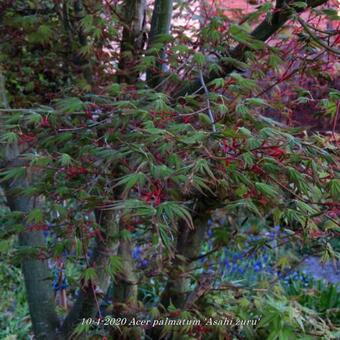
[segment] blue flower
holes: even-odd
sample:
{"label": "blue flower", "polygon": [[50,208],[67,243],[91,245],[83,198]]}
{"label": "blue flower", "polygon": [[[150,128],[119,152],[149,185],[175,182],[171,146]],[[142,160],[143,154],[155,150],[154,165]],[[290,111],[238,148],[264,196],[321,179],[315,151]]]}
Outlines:
{"label": "blue flower", "polygon": [[237,261],[240,257],[240,255],[238,254],[234,254],[232,257],[233,262],[234,261]]}
{"label": "blue flower", "polygon": [[238,269],[238,265],[235,263],[234,263],[231,270],[232,273],[236,271]]}
{"label": "blue flower", "polygon": [[60,269],[55,272],[53,283],[53,288],[55,291],[59,290],[63,290],[67,288],[68,286],[68,282],[63,272]]}
{"label": "blue flower", "polygon": [[262,268],[262,263],[259,261],[258,261],[254,264],[253,268],[255,272],[259,272]]}
{"label": "blue flower", "polygon": [[272,228],[276,231],[274,232],[278,232],[276,233],[280,232],[281,227],[279,226],[281,225],[277,225]]}
{"label": "blue flower", "polygon": [[133,249],[132,254],[133,259],[137,260],[141,258],[142,250],[140,246],[137,246]]}
{"label": "blue flower", "polygon": [[140,264],[141,264],[142,267],[146,267],[149,263],[150,262],[146,259],[143,259]]}

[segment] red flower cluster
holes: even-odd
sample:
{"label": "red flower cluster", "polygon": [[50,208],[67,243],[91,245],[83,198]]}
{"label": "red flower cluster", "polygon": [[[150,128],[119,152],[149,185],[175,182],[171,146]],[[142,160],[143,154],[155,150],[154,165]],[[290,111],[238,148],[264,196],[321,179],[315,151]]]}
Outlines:
{"label": "red flower cluster", "polygon": [[310,237],[314,239],[315,239],[327,236],[327,232],[324,232],[319,230],[315,230],[310,232]]}
{"label": "red flower cluster", "polygon": [[88,174],[88,170],[86,168],[82,167],[69,167],[66,172],[68,178],[71,179],[77,178],[80,175],[86,175]]}
{"label": "red flower cluster", "polygon": [[19,133],[19,144],[22,144],[34,142],[36,139],[36,135],[31,132],[27,133]]}
{"label": "red flower cluster", "polygon": [[32,225],[28,228],[29,230],[30,231],[41,231],[48,230],[48,226],[45,224],[34,224],[36,225]]}
{"label": "red flower cluster", "polygon": [[85,110],[86,117],[89,119],[92,119],[94,111],[98,108],[98,105],[94,103],[90,103]]}
{"label": "red flower cluster", "polygon": [[169,312],[169,317],[179,317],[181,313],[181,311],[179,310],[174,310],[176,311]]}
{"label": "red flower cluster", "polygon": [[285,153],[286,152],[282,149],[276,146],[271,146],[273,147],[269,147],[266,151],[267,155],[268,155],[272,157],[277,159],[282,157]]}
{"label": "red flower cluster", "polygon": [[190,123],[192,119],[192,117],[190,116],[183,116],[183,122],[186,124]]}
{"label": "red flower cluster", "polygon": [[162,202],[163,198],[162,189],[157,186],[156,188],[149,192],[144,194],[142,197],[148,204],[153,203],[155,207],[156,206],[157,206]]}
{"label": "red flower cluster", "polygon": [[202,325],[196,325],[195,328],[195,333],[201,334],[205,334],[209,333],[209,329],[206,327]]}
{"label": "red flower cluster", "polygon": [[259,175],[263,175],[264,173],[263,169],[259,166],[255,164],[255,166],[254,164],[250,170]]}
{"label": "red flower cluster", "polygon": [[50,123],[48,119],[48,117],[43,117],[41,121],[39,126],[43,128],[47,128],[51,127]]}

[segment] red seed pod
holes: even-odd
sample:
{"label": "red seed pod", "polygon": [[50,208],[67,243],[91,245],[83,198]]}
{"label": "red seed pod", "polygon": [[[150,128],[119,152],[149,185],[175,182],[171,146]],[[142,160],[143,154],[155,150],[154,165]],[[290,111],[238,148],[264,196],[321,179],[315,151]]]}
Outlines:
{"label": "red seed pod", "polygon": [[180,310],[176,310],[176,311],[169,312],[169,316],[172,317],[176,317],[180,316],[181,312]]}
{"label": "red seed pod", "polygon": [[20,140],[19,138],[19,144],[22,144],[34,142],[36,139],[36,135],[30,132],[31,133],[24,134],[26,133],[20,133],[19,136]]}
{"label": "red seed pod", "polygon": [[47,128],[51,127],[48,117],[44,116],[46,117],[43,117],[41,121],[39,126],[43,128]]}
{"label": "red seed pod", "polygon": [[272,157],[278,159],[276,158],[281,158],[285,153],[286,152],[282,149],[276,146],[275,146],[268,148],[266,151],[267,155],[271,156]]}
{"label": "red seed pod", "polygon": [[127,225],[125,229],[129,231],[130,232],[134,232],[136,230],[135,226],[131,225],[128,225],[128,227]]}

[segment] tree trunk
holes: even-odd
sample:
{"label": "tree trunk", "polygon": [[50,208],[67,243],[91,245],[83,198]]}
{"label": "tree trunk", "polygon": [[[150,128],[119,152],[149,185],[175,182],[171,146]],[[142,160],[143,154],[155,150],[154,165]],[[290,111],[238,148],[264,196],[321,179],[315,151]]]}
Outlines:
{"label": "tree trunk", "polygon": [[[152,47],[153,43],[157,43],[157,39],[162,35],[168,35],[170,32],[170,30],[173,6],[173,0],[156,0],[155,3],[151,23],[151,27],[149,37],[148,48]],[[165,71],[165,67],[164,60],[166,55],[163,48],[157,59],[155,67],[147,72],[147,79],[150,86],[154,86],[158,85],[161,79],[161,73]]]}
{"label": "tree trunk", "polygon": [[[161,298],[161,303],[164,307],[168,307],[171,303],[176,307],[180,309],[184,307],[187,297],[190,292],[190,283],[191,281],[190,276],[192,275],[193,263],[190,259],[197,257],[200,252],[202,243],[204,239],[204,235],[208,227],[209,214],[199,217],[194,220],[195,230],[190,230],[186,224],[180,223],[179,226],[176,250],[176,255],[180,255],[175,260],[172,266],[173,270],[169,273],[169,279]],[[185,261],[182,260],[184,256]]]}
{"label": "tree trunk", "polygon": [[139,54],[143,48],[144,42],[144,32],[146,9],[146,0],[126,0],[124,7],[124,20],[123,24],[124,26],[122,36],[120,55],[118,81],[121,82],[125,82],[129,84],[133,84],[137,81],[139,73],[135,68],[138,63]]}
{"label": "tree trunk", "polygon": [[64,321],[60,332],[67,338],[71,335],[77,324],[84,318],[94,317],[98,311],[99,304],[103,295],[104,295],[109,287],[111,280],[110,274],[107,270],[111,256],[117,255],[118,245],[116,239],[118,231],[118,225],[114,211],[107,210],[98,213],[98,222],[102,227],[104,240],[102,241],[98,239],[95,241],[97,242],[90,260],[90,266],[94,267],[96,271],[97,279],[95,283],[96,287],[92,285],[81,288],[79,295],[74,305]]}
{"label": "tree trunk", "polygon": [[[55,309],[54,293],[52,287],[51,270],[50,272],[46,258],[41,260],[32,258],[24,257],[22,261],[22,268],[33,329],[36,339],[41,340],[55,339],[57,329],[59,326],[59,321]],[[5,183],[5,192],[9,208],[13,211],[19,211],[25,213],[29,213],[35,206],[36,201],[32,198],[16,195],[15,190],[26,188],[30,185],[28,178],[14,180],[10,183]],[[19,234],[19,246],[23,248],[33,248],[37,249],[46,247],[45,239],[42,231],[24,231]],[[14,166],[23,165],[23,161],[19,160],[19,150],[18,146],[15,142],[14,144],[6,146],[5,155],[5,161],[10,162]],[[0,99],[1,97],[0,107],[8,108],[8,104],[5,89],[5,80],[0,71]]]}
{"label": "tree trunk", "polygon": [[[74,21],[77,27],[76,29],[80,46],[81,47],[86,47],[88,44],[87,37],[81,25],[81,20],[86,16],[86,12],[82,0],[75,0],[73,5],[74,9],[75,19]],[[76,65],[78,65],[80,68],[85,80],[91,85],[94,81],[91,66],[90,60],[86,57],[80,52],[76,51],[74,60]]]}
{"label": "tree trunk", "polygon": [[[204,238],[204,235],[208,227],[208,222],[210,215],[208,213],[197,216],[194,220],[195,229],[191,231],[185,223],[180,223],[178,227],[177,236],[177,241],[175,259],[171,267],[171,269],[167,283],[160,300],[161,305],[167,308],[172,304],[178,309],[183,310],[186,305],[187,299],[192,291],[191,287],[191,277],[193,273],[194,262],[191,259],[195,258],[199,255]],[[162,327],[156,327],[149,330],[146,334],[152,339],[160,339],[161,337]]]}
{"label": "tree trunk", "polygon": [[[132,256],[131,240],[121,240],[120,243],[118,253],[123,259],[123,268],[122,272],[118,274],[114,288],[113,302],[114,308],[114,317],[131,319],[131,317],[136,317],[135,312],[138,306],[138,280],[135,265]],[[112,329],[111,335],[115,338],[128,339],[138,339],[141,337],[142,331],[139,327],[124,327],[124,331],[122,335],[120,330]]]}

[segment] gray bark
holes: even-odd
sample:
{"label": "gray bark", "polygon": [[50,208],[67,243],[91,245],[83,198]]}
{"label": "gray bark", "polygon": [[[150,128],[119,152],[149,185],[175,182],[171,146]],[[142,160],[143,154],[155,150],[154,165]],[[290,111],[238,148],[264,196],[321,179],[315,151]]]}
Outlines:
{"label": "gray bark", "polygon": [[119,70],[119,82],[125,82],[131,84],[135,83],[138,78],[138,72],[134,69],[137,64],[140,53],[143,48],[144,40],[143,31],[145,26],[146,4],[146,0],[126,0],[124,7],[124,17],[122,37],[120,53]]}
{"label": "gray bark", "polygon": [[[194,219],[195,230],[189,229],[187,225],[182,223],[179,224],[176,250],[176,254],[180,257],[176,257],[174,262],[172,265],[173,270],[170,273],[168,282],[161,297],[161,303],[164,307],[168,307],[171,303],[176,307],[180,309],[184,307],[187,297],[191,291],[190,286],[193,264],[191,260],[199,255],[204,238],[204,235],[208,227],[208,223],[209,215],[201,215]],[[183,256],[187,260],[183,261]]]}
{"label": "gray bark", "polygon": [[[171,22],[173,7],[173,0],[156,0],[155,3],[151,21],[151,25],[149,37],[148,48],[152,47],[153,44],[157,42],[157,38],[162,35],[166,35],[170,33]],[[165,58],[165,53],[163,48],[153,70],[148,70],[147,76],[148,82],[150,86],[155,86],[159,84],[162,72],[165,71],[163,62]]]}
{"label": "gray bark", "polygon": [[[90,266],[94,266],[97,274],[97,280],[95,283],[96,287],[91,286],[81,288],[79,295],[74,305],[65,320],[61,328],[61,333],[67,338],[71,335],[77,324],[84,318],[94,317],[98,309],[97,309],[102,297],[106,292],[109,287],[111,280],[110,274],[107,269],[111,255],[117,255],[118,245],[116,240],[118,229],[118,224],[113,211],[102,211],[98,213],[98,223],[102,226],[104,241],[97,239],[97,243],[94,249],[90,262]],[[101,291],[101,295],[97,293]]]}
{"label": "gray bark", "polygon": [[[75,0],[73,6],[74,7],[75,19],[74,21],[77,27],[76,32],[77,30],[78,40],[81,47],[86,47],[88,44],[88,40],[86,35],[81,25],[81,21],[86,15],[86,11],[83,4],[83,0]],[[85,80],[91,85],[94,81],[92,73],[91,64],[89,58],[85,57],[80,53],[76,51],[74,60],[76,64],[80,67]]]}
{"label": "gray bark", "polygon": [[[42,260],[24,257],[22,261],[22,270],[24,278],[33,330],[37,340],[45,340],[54,339],[59,325],[59,321],[55,309],[54,295],[52,287],[51,273],[48,267],[47,260]],[[14,192],[18,189],[22,189],[30,185],[29,180],[25,178],[23,179],[17,179],[9,183],[5,183],[5,192],[9,208],[13,211],[19,211],[27,214],[36,204],[35,200],[29,197],[19,196]],[[39,249],[47,247],[42,231],[24,231],[19,234],[19,246]],[[19,158],[19,150],[18,145],[14,144],[6,146],[5,155],[5,161],[11,162],[13,166],[19,166],[24,164]],[[1,98],[0,107],[8,108],[8,103],[6,98],[5,83],[4,76],[0,73],[0,96]]]}
{"label": "gray bark", "polygon": [[[118,253],[123,259],[123,270],[118,274],[114,284],[114,294],[113,299],[114,309],[113,313],[115,317],[124,318],[125,316],[128,320],[132,317],[136,317],[135,311],[137,310],[138,298],[138,279],[134,261],[132,257],[132,249],[130,240],[121,240],[120,243]],[[139,339],[142,333],[142,329],[139,327],[125,327],[122,335],[121,331],[113,328],[111,334],[114,338],[127,339]]]}

